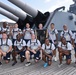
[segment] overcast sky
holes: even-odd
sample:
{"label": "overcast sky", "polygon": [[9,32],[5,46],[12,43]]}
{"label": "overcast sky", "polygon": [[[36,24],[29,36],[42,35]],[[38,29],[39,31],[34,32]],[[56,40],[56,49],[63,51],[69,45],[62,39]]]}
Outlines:
{"label": "overcast sky", "polygon": [[[66,8],[65,12],[66,11],[68,10],[70,5],[74,3],[73,0],[20,0],[23,1],[32,7],[37,10],[39,10],[44,13],[44,12],[49,11],[50,12],[56,9],[58,7],[63,6],[67,7]],[[0,0],[2,2],[10,6],[11,7],[12,7],[18,10],[22,10],[18,8],[18,7],[11,3],[7,0]],[[0,14],[0,22],[2,21],[6,21],[4,20],[9,21],[11,22],[12,21],[8,18]]]}

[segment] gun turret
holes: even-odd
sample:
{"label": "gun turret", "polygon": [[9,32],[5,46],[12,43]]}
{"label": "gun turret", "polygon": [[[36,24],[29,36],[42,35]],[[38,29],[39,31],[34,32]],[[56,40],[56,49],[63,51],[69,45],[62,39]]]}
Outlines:
{"label": "gun turret", "polygon": [[39,23],[42,23],[44,26],[50,14],[49,12],[44,13],[44,14],[39,11],[34,9],[25,3],[21,1],[23,0],[17,0],[19,1],[15,0],[7,0],[11,2],[20,8],[27,13],[33,17],[34,21],[34,22],[36,25],[37,27]]}
{"label": "gun turret", "polygon": [[74,1],[74,4],[70,5],[69,11],[67,12],[74,13],[76,16],[76,0],[72,0]]}
{"label": "gun turret", "polygon": [[23,29],[25,25],[27,22],[31,24],[31,28],[33,24],[33,21],[31,20],[33,20],[31,16],[27,15],[27,14],[20,11],[16,10],[13,8],[1,2],[0,3],[0,7],[10,12],[16,16],[19,17],[18,23],[19,27],[19,28]]}
{"label": "gun turret", "polygon": [[22,9],[24,11],[34,17],[36,17],[38,13],[38,11],[29,6],[20,0],[16,1],[18,0],[7,0],[11,2]]}

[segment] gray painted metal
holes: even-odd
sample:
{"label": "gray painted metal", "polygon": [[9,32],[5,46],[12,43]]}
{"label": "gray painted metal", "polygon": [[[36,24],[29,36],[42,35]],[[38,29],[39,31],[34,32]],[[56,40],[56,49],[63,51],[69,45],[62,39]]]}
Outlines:
{"label": "gray painted metal", "polygon": [[[56,12],[48,26],[48,28],[50,28],[50,24],[53,23],[55,24],[55,28],[59,30],[63,30],[63,25],[65,24],[69,27],[67,28],[74,31],[75,29],[76,31],[76,26],[74,22],[76,21],[76,16],[74,14],[67,12],[63,12],[59,11],[57,12]],[[70,21],[69,16],[71,16],[72,14],[73,18],[72,21],[71,19]]]}
{"label": "gray painted metal", "polygon": [[34,9],[25,3],[21,1],[23,0],[17,0],[19,1],[15,0],[7,0],[11,2],[22,9],[24,11],[33,17],[36,17],[38,13],[38,11]]}
{"label": "gray painted metal", "polygon": [[74,0],[72,1],[76,2],[76,0]]}
{"label": "gray painted metal", "polygon": [[[63,25],[66,24],[68,26],[68,29],[75,31],[76,30],[76,25],[75,25],[75,22],[76,22],[76,15],[68,12],[56,11],[56,13],[53,15],[53,17],[52,17],[52,14],[55,12],[50,13],[50,15],[44,27],[44,29],[47,26],[47,23],[49,22],[49,24],[47,28],[49,29],[50,28],[50,25],[51,23],[55,23],[55,27],[57,30],[63,30]],[[24,3],[24,2],[21,1],[21,0],[18,0],[18,1],[17,0],[7,0],[18,6],[19,7],[24,11],[31,15],[31,16],[36,17],[38,13],[38,11],[30,7],[31,7]],[[4,5],[3,3],[0,3],[0,6],[8,10],[8,11],[15,13],[16,15],[18,15],[20,18],[24,20],[25,17],[26,17],[26,15],[22,14],[21,13],[18,13],[18,11],[17,12],[13,9],[11,10],[11,8],[9,6]],[[73,19],[71,20],[69,19],[69,16],[73,16]],[[50,18],[51,18],[51,21],[50,21]],[[14,11],[13,10],[14,10]],[[20,15],[19,15],[20,14]],[[52,17],[52,18],[51,18]]]}
{"label": "gray painted metal", "polygon": [[[50,13],[50,16],[48,18],[47,22],[45,24],[43,28],[45,29],[48,28],[48,26],[51,25],[49,24],[50,23],[50,19],[53,18],[52,16],[53,15],[53,12],[52,13]],[[48,25],[49,24],[49,25]]]}
{"label": "gray painted metal", "polygon": [[17,22],[17,21],[20,19],[11,13],[1,9],[0,7],[0,14],[1,14],[11,19],[12,19],[12,20]]}
{"label": "gray painted metal", "polygon": [[23,20],[25,20],[27,16],[26,13],[24,13],[13,8],[1,2],[0,3],[0,7],[1,7],[6,10],[12,13],[18,17]]}
{"label": "gray painted metal", "polygon": [[48,28],[48,26],[49,26],[51,21],[55,14],[57,12],[62,9],[65,10],[65,6],[61,6],[63,7],[56,8],[53,12],[51,12],[49,17],[44,27],[44,28]]}
{"label": "gray painted metal", "polygon": [[[66,24],[68,26],[68,29],[70,29],[70,30],[76,30],[76,25],[75,25],[76,17],[75,14],[69,13],[69,12],[60,12],[60,11],[56,11],[56,13],[54,14],[53,18],[52,15],[54,12],[50,13],[50,15],[44,27],[44,29],[46,27],[49,20],[49,24],[47,28],[51,28],[49,27],[51,23],[55,23],[55,27],[56,27],[56,29],[58,29],[58,30],[63,30],[63,25]],[[36,10],[33,11],[33,9],[23,2],[21,0],[18,1],[17,0],[7,0],[13,3],[22,9],[23,9],[23,11],[27,12],[28,14],[30,14],[31,16],[36,17],[38,12]],[[71,20],[69,19],[70,16],[73,16],[73,19]],[[51,18],[51,21],[49,19]],[[34,15],[33,15],[34,14]],[[52,17],[52,18],[51,17]]]}

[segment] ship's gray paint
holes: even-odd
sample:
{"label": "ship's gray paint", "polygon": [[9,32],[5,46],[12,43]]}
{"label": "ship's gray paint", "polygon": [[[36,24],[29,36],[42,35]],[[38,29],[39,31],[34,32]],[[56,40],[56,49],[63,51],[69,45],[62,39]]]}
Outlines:
{"label": "ship's gray paint", "polygon": [[[63,25],[66,24],[67,25],[69,29],[74,30],[76,30],[76,26],[75,23],[76,19],[74,14],[67,12],[62,12],[58,11],[54,14],[53,18],[52,15],[51,11],[50,14],[50,15],[45,25],[46,26],[50,18],[51,18],[52,16],[51,22],[50,20],[48,27],[47,27],[48,29],[51,23],[55,23],[55,25],[56,29],[61,30],[63,29]],[[38,11],[32,8],[20,0],[16,1],[18,0],[7,0],[9,1],[21,8],[21,9],[29,14],[33,17],[36,17],[38,13]],[[72,21],[71,19],[70,21],[69,16],[71,16],[72,14],[73,18]],[[54,12],[53,11],[53,13],[54,13]]]}
{"label": "ship's gray paint", "polygon": [[[50,28],[50,24],[53,23],[55,24],[55,28],[59,30],[63,30],[63,26],[65,23],[68,27],[68,29],[75,30],[76,30],[76,26],[74,22],[76,21],[76,18],[74,14],[67,12],[57,11],[59,12],[56,12],[51,21],[48,27],[49,28]],[[73,18],[72,21],[71,19],[70,21],[69,16],[71,16],[72,14]]]}
{"label": "ship's gray paint", "polygon": [[[50,15],[45,25],[45,27],[48,21],[49,23],[47,28],[50,28],[50,24],[53,23],[55,23],[55,28],[58,30],[63,30],[63,26],[65,23],[68,27],[68,29],[75,31],[76,29],[76,25],[75,24],[76,18],[75,14],[68,12],[57,11],[52,18],[50,22],[49,21],[49,20],[54,12],[51,13],[50,11]],[[7,0],[13,3],[25,11],[32,16],[35,17],[37,16],[38,12],[39,11],[35,10],[26,4],[24,3],[20,0],[16,1],[18,0]],[[0,2],[0,6],[5,9],[11,12],[16,15],[20,18],[24,20],[25,19],[27,15],[23,13],[21,13],[21,12],[14,9],[9,6],[6,5]],[[70,21],[69,16],[73,16],[73,19],[71,20]],[[19,12],[19,13],[18,14],[18,12]]]}
{"label": "ship's gray paint", "polygon": [[16,22],[17,22],[19,18],[14,15],[11,13],[5,10],[0,9],[0,14],[1,14],[11,19]]}
{"label": "ship's gray paint", "polygon": [[13,8],[12,7],[5,4],[1,2],[0,3],[1,8],[2,8],[12,13],[18,17],[23,20],[25,20],[26,16],[27,17],[26,13],[24,13]]}
{"label": "ship's gray paint", "polygon": [[34,9],[25,3],[21,1],[23,0],[17,0],[19,1],[15,0],[7,0],[13,3],[19,7],[24,11],[33,17],[36,17],[38,13],[38,11]]}

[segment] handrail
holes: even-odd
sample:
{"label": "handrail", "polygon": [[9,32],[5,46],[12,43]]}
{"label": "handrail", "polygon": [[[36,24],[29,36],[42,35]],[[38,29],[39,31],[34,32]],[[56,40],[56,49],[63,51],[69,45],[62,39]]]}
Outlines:
{"label": "handrail", "polygon": [[52,16],[51,14],[49,18],[48,19],[48,20],[44,26],[43,29],[46,29],[49,25],[56,12],[61,9],[65,10],[65,6],[61,6],[63,7],[60,7],[54,10]]}

